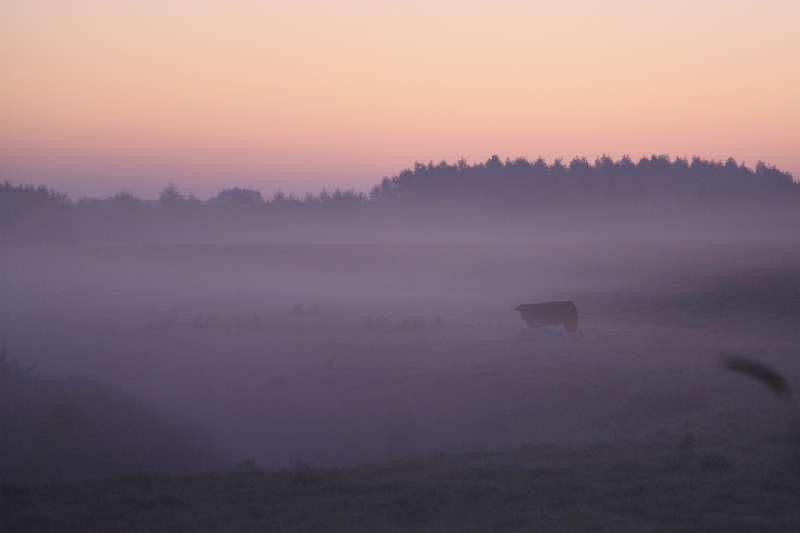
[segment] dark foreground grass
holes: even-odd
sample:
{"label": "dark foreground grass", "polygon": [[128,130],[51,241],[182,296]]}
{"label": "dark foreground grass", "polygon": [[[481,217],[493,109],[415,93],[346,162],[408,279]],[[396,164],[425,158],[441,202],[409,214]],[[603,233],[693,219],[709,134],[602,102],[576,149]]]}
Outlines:
{"label": "dark foreground grass", "polygon": [[529,446],[501,453],[480,452],[464,455],[439,454],[418,459],[344,469],[318,469],[301,464],[292,469],[263,471],[249,463],[228,474],[188,477],[123,477],[97,482],[30,486],[4,483],[0,492],[0,530],[5,533],[68,532],[288,532],[353,531],[357,532],[428,531],[671,531],[800,531],[800,473],[791,458],[791,443],[785,435],[722,449],[701,448],[690,435],[645,443],[577,448]]}

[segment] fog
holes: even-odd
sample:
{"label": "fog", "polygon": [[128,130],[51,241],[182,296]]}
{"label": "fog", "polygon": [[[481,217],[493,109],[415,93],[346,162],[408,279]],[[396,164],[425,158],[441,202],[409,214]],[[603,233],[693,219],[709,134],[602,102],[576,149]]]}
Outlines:
{"label": "fog", "polygon": [[[285,467],[299,462],[323,466],[370,463],[434,453],[513,448],[524,444],[583,446],[624,442],[679,441],[688,435],[709,442],[731,442],[789,431],[792,413],[762,385],[722,369],[719,354],[732,351],[768,363],[796,384],[798,376],[797,349],[800,313],[799,248],[790,242],[644,240],[489,243],[480,243],[208,244],[29,245],[4,248],[0,270],[0,337],[18,366],[38,364],[30,373],[42,389],[56,390],[50,404],[17,398],[5,410],[19,428],[6,434],[5,476],[78,478],[141,471],[217,471],[251,459],[263,467]],[[579,334],[571,339],[559,328],[529,329],[513,308],[520,303],[572,299],[579,309]],[[42,471],[42,458],[55,447],[65,447],[70,461],[57,461]],[[85,383],[108,388],[104,394],[85,393]],[[127,406],[95,412],[97,403]]]}
{"label": "fog", "polygon": [[[544,446],[672,451],[694,442],[729,461],[788,460],[797,432],[797,410],[789,392],[798,379],[797,345],[800,340],[800,249],[796,232],[800,186],[787,174],[759,162],[754,170],[730,160],[724,163],[654,156],[650,159],[560,163],[491,160],[477,165],[421,165],[384,180],[368,194],[337,190],[299,198],[279,194],[265,201],[258,192],[233,187],[208,200],[198,200],[170,184],[155,203],[124,193],[105,199],[72,199],[45,188],[0,185],[0,325],[3,433],[0,442],[0,478],[35,481],[98,479],[120,474],[225,472],[239,465],[282,469],[296,464],[343,467],[443,454]],[[530,327],[515,309],[520,304],[573,301],[579,313],[577,335],[558,326]]]}

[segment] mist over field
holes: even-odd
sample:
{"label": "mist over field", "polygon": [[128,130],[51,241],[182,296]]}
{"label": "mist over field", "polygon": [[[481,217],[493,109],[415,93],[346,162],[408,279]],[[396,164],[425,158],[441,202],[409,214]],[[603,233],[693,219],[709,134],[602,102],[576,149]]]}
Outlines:
{"label": "mist over field", "polygon": [[800,529],[800,167],[800,1],[699,1],[338,0],[198,1],[6,0],[0,8],[0,533],[485,533],[797,533]]}
{"label": "mist over field", "polygon": [[[800,418],[790,390],[800,382],[800,248],[797,234],[800,193],[791,176],[772,167],[652,158],[633,163],[627,160],[565,165],[491,160],[482,165],[422,165],[381,182],[369,195],[340,191],[298,199],[279,195],[265,202],[257,192],[233,188],[206,202],[167,187],[158,202],[128,196],[74,201],[51,191],[10,185],[0,188],[3,240],[0,267],[0,383],[0,471],[6,502],[22,525],[28,511],[53,527],[82,523],[59,512],[59,493],[37,493],[26,484],[121,479],[114,476],[225,474],[234,470],[270,487],[272,472],[287,472],[290,485],[311,499],[310,515],[327,516],[309,491],[364,481],[355,466],[386,464],[385,478],[422,496],[385,496],[386,514],[349,515],[335,530],[457,530],[479,508],[469,506],[469,484],[487,500],[493,482],[513,492],[499,507],[525,517],[538,494],[563,494],[563,505],[590,506],[600,522],[635,531],[653,525],[760,528],[773,519],[776,530],[800,523],[800,516],[788,502],[799,495]],[[529,328],[514,308],[521,303],[573,300],[579,312],[578,335],[570,336],[559,326]],[[223,501],[231,491],[199,488],[158,488],[178,500],[146,507],[174,530],[192,530],[188,522],[170,522],[193,506],[194,490],[219,490]],[[729,514],[699,509],[669,517],[659,514],[669,493],[680,502],[701,494]],[[785,380],[785,391],[759,376],[724,368],[726,353],[759,363]],[[259,525],[275,531],[282,512],[241,516],[242,530]],[[532,522],[488,522],[470,518],[477,529],[523,530]],[[547,487],[516,486],[525,471]],[[427,477],[456,480],[446,489]],[[304,521],[298,530],[319,530],[322,525]]]}

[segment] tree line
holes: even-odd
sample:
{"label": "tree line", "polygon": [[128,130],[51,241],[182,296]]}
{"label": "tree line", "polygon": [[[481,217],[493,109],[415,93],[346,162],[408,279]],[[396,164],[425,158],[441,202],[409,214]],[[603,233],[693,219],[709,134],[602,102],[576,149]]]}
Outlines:
{"label": "tree line", "polygon": [[470,165],[463,159],[454,164],[442,163],[417,164],[395,176],[385,178],[371,190],[370,198],[377,199],[471,198],[486,201],[494,199],[530,202],[540,198],[550,200],[569,197],[588,197],[675,196],[679,197],[694,195],[722,197],[736,195],[781,194],[800,191],[800,185],[794,181],[792,175],[762,162],[751,168],[730,158],[724,162],[695,157],[690,160],[662,155],[654,155],[635,162],[628,156],[615,160],[607,156],[599,157],[592,163],[584,158],[574,158],[568,164],[557,158],[551,165],[541,158],[531,161],[524,158],[502,160],[496,156],[490,157],[486,162]]}
{"label": "tree line", "polygon": [[366,194],[358,191],[338,189],[300,196],[278,192],[266,199],[259,191],[245,188],[227,188],[205,201],[184,193],[174,184],[167,185],[156,200],[144,200],[124,191],[107,198],[84,198],[74,201],[64,194],[42,186],[18,185],[8,182],[0,183],[0,240],[64,239],[94,225],[107,224],[110,228],[136,224],[148,219],[162,225],[186,218],[205,219],[215,223],[233,218],[257,225],[260,216],[277,220],[276,215],[291,213],[295,220],[321,220],[330,213],[402,212],[402,208],[443,210],[443,206],[455,207],[448,213],[480,211],[482,207],[520,208],[569,206],[577,203],[609,206],[653,201],[677,204],[693,202],[729,202],[750,203],[775,201],[794,202],[800,198],[800,184],[787,172],[761,162],[751,168],[731,158],[723,162],[695,157],[690,160],[654,154],[635,161],[626,156],[616,160],[603,156],[590,163],[586,158],[574,158],[566,164],[561,158],[549,163],[540,158],[532,161],[522,158],[501,160],[497,155],[474,165],[462,159],[455,163],[418,163],[394,176],[385,177]]}

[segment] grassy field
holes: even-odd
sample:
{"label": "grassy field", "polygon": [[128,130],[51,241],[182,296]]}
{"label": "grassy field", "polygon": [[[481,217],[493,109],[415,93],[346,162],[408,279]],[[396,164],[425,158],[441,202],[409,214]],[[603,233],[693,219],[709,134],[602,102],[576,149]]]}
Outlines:
{"label": "grassy field", "polygon": [[227,474],[187,477],[124,477],[80,484],[34,486],[3,484],[0,526],[7,533],[66,532],[193,532],[440,531],[464,532],[469,531],[716,531],[720,532],[797,531],[800,527],[800,469],[788,435],[773,435],[770,439],[743,440],[720,447],[698,444],[692,435],[663,435],[659,441],[576,448],[527,445],[511,451],[436,455],[381,464],[340,469],[319,469],[300,464],[291,469],[263,471],[248,463]]}
{"label": "grassy field", "polygon": [[[107,247],[75,250],[16,249],[0,267],[0,341],[9,346],[0,374],[0,532],[366,531],[800,531],[800,416],[790,393],[781,398],[761,383],[723,368],[722,353],[734,353],[764,363],[785,377],[790,388],[800,383],[800,294],[798,253],[791,246],[702,246],[658,246],[579,249],[452,246]],[[574,298],[581,313],[579,338],[569,340],[556,330],[529,331],[512,309],[516,304],[550,298]]]}

